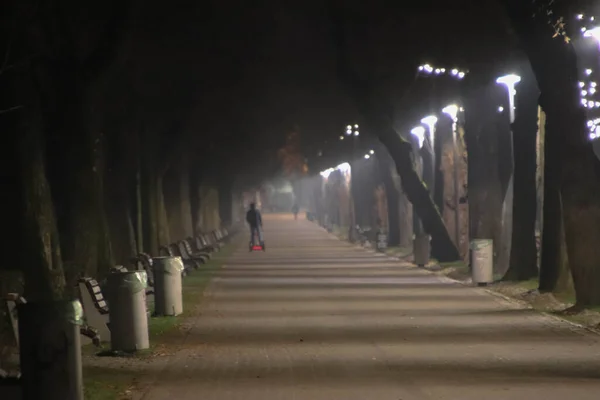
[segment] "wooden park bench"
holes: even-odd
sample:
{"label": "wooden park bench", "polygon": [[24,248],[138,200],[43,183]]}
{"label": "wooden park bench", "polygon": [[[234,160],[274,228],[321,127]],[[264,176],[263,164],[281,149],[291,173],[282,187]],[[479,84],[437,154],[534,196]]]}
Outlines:
{"label": "wooden park bench", "polygon": [[84,314],[88,325],[95,328],[98,332],[102,340],[109,341],[111,337],[110,333],[109,312],[109,307],[102,293],[101,287],[95,279],[91,278],[81,278],[78,282],[79,296],[84,310]]}
{"label": "wooden park bench", "polygon": [[201,236],[197,236],[195,237],[189,237],[185,239],[191,249],[192,253],[206,253],[211,259],[211,253],[216,251],[214,247],[208,244],[201,239]]}
{"label": "wooden park bench", "polygon": [[203,264],[207,262],[211,258],[210,253],[206,252],[197,251],[193,251],[190,244],[187,240],[183,240],[178,243],[179,249],[183,259],[187,258],[190,259],[199,261]]}
{"label": "wooden park bench", "polygon": [[205,243],[205,246],[209,246],[215,250],[213,251],[218,251],[222,248],[223,244],[218,242],[212,234],[203,234],[199,236],[199,237],[202,242]]}

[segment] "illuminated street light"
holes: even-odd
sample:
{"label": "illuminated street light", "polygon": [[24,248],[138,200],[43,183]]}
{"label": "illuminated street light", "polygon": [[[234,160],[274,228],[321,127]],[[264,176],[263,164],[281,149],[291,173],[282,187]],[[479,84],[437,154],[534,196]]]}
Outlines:
{"label": "illuminated street light", "polygon": [[419,148],[422,148],[423,146],[425,135],[425,130],[426,129],[421,126],[417,126],[411,130],[411,134],[415,136],[418,140],[419,146]]}
{"label": "illuminated street light", "polygon": [[374,154],[374,150],[370,150],[369,152],[372,156]]}
{"label": "illuminated street light", "polygon": [[600,47],[600,27],[594,27],[594,28],[587,30],[585,30],[583,36],[586,37],[593,38],[599,45]]}
{"label": "illuminated street light", "polygon": [[455,245],[460,248],[460,224],[459,189],[458,158],[457,128],[459,106],[454,103],[443,108],[442,112],[448,115],[452,120],[453,155],[453,172],[454,208],[454,226],[455,230],[454,234],[455,238]]}
{"label": "illuminated street light", "polygon": [[327,179],[332,172],[334,172],[334,169],[332,168],[330,168],[320,172],[320,174],[323,178]]}
{"label": "illuminated street light", "polygon": [[521,77],[514,74],[504,76],[500,77],[496,80],[496,83],[505,85],[507,89],[509,98],[509,108],[510,122],[513,123],[515,118],[515,113],[514,98],[516,94],[515,85],[521,81]]}
{"label": "illuminated street light", "polygon": [[449,69],[440,67],[434,67],[429,64],[425,64],[418,67],[419,72],[425,75],[436,75],[436,76],[448,74],[453,77],[460,80],[466,76],[467,72],[460,70],[456,68]]}
{"label": "illuminated street light", "polygon": [[427,126],[429,130],[430,138],[432,149],[434,149],[435,133],[435,124],[436,124],[438,120],[435,116],[431,115],[421,119],[421,123]]}
{"label": "illuminated street light", "polygon": [[365,154],[364,157],[365,159],[369,159],[370,157],[370,155],[369,154]]}
{"label": "illuminated street light", "polygon": [[450,116],[453,121],[456,122],[459,109],[459,108],[457,105],[453,104],[446,107],[442,110],[442,112]]}
{"label": "illuminated street light", "polygon": [[429,134],[431,159],[430,161],[431,165],[431,172],[430,181],[428,184],[432,198],[434,197],[435,189],[436,165],[435,142],[435,126],[438,120],[436,116],[431,115],[421,119],[421,123],[427,126],[429,130]]}
{"label": "illuminated street light", "polygon": [[350,172],[351,168],[350,164],[346,162],[344,162],[336,167],[336,169],[344,173]]}

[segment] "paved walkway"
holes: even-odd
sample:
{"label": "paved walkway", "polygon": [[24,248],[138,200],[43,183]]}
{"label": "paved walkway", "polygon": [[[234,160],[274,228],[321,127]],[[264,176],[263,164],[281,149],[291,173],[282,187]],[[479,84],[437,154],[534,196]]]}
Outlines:
{"label": "paved walkway", "polygon": [[212,284],[201,315],[195,320],[186,342],[186,349],[173,357],[143,399],[204,400],[305,400],[409,400],[434,399],[493,400],[497,399],[600,400],[600,337],[528,310],[522,310],[481,289],[463,287],[393,260],[353,247],[334,238],[312,223],[272,214],[264,219],[268,252],[248,253],[247,249],[240,249]]}

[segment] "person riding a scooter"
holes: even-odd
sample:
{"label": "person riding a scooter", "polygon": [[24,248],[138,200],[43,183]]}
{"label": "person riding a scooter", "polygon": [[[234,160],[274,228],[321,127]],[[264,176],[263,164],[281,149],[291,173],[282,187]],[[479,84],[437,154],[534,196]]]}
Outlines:
{"label": "person riding a scooter", "polygon": [[251,203],[248,211],[246,215],[246,220],[250,227],[251,234],[250,243],[250,250],[252,250],[252,247],[255,243],[255,236],[258,236],[259,242],[264,251],[264,241],[262,235],[262,218],[259,210],[256,209],[255,203]]}

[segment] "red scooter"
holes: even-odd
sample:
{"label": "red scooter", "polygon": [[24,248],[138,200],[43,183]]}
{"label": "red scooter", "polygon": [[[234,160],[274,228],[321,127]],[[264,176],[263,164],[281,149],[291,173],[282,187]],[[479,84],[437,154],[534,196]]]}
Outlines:
{"label": "red scooter", "polygon": [[[265,245],[264,240],[260,243],[258,236],[258,232],[255,232],[252,239],[249,244],[249,251],[265,251]],[[259,244],[254,244],[257,243]]]}

